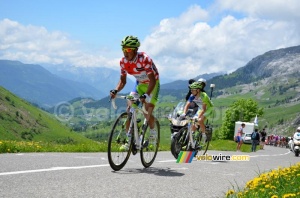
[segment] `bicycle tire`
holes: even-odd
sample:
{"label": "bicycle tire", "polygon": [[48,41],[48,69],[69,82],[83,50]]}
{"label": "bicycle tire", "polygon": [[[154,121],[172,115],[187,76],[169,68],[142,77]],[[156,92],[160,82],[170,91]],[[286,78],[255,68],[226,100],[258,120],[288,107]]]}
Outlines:
{"label": "bicycle tire", "polygon": [[187,147],[188,137],[187,139],[186,135],[188,131],[188,127],[184,126],[186,127],[181,128],[176,135],[175,134],[171,140],[171,152],[173,156],[177,159],[180,152],[181,151],[185,150],[184,147]]}
{"label": "bicycle tire", "polygon": [[160,125],[158,120],[156,118],[155,121],[155,129],[157,133],[157,136],[156,143],[154,146],[149,140],[150,132],[150,128],[147,124],[143,131],[142,146],[140,153],[141,162],[145,168],[147,168],[151,166],[156,158],[159,147],[160,139]]}
{"label": "bicycle tire", "polygon": [[121,148],[127,143],[126,121],[129,119],[128,116],[127,112],[123,112],[125,113],[120,114],[116,120],[111,130],[108,142],[108,160],[110,165],[113,170],[118,171],[123,168],[126,164],[131,154],[133,138],[131,138],[131,142],[129,145],[128,151]]}
{"label": "bicycle tire", "polygon": [[205,133],[200,133],[199,137],[197,141],[197,145],[195,146],[199,146],[198,153],[201,155],[205,155],[207,151],[209,146],[210,140],[208,140]]}

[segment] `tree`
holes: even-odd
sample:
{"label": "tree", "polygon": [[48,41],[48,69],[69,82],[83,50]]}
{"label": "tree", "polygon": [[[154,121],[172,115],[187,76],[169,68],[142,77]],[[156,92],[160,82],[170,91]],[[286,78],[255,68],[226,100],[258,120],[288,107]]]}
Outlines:
{"label": "tree", "polygon": [[248,122],[252,119],[257,115],[259,117],[263,115],[264,113],[263,108],[259,108],[257,102],[252,99],[241,99],[235,102],[226,110],[224,120],[221,127],[218,137],[220,139],[233,139],[235,127],[235,122],[238,121]]}

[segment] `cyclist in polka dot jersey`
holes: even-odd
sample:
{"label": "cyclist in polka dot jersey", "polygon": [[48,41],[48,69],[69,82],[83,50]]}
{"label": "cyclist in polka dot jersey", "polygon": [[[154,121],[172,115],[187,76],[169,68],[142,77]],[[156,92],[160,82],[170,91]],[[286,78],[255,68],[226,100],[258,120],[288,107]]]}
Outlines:
{"label": "cyclist in polka dot jersey", "polygon": [[120,61],[120,65],[121,73],[120,80],[115,89],[110,91],[111,98],[114,98],[116,94],[122,90],[126,84],[127,74],[133,75],[137,79],[136,88],[137,92],[140,96],[142,102],[146,102],[145,107],[148,113],[144,115],[147,120],[149,124],[150,130],[150,138],[156,139],[157,134],[154,128],[154,123],[155,119],[152,114],[158,99],[158,96],[160,88],[159,74],[157,69],[152,59],[144,52],[138,52],[138,50],[140,43],[137,37],[131,36],[127,36],[122,40],[121,44],[124,57],[122,57]]}

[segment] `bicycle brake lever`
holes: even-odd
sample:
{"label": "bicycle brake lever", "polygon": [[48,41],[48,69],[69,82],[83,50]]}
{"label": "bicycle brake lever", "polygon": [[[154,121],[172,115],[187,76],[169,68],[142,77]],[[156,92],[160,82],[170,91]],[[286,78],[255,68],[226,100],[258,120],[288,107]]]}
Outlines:
{"label": "bicycle brake lever", "polygon": [[110,100],[114,109],[117,109],[117,107],[115,103],[115,98],[113,99],[111,98]]}

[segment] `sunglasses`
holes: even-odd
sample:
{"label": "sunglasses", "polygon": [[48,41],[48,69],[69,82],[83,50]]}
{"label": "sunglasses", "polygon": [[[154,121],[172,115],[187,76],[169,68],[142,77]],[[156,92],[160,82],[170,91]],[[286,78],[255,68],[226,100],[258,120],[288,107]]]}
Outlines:
{"label": "sunglasses", "polygon": [[137,48],[122,48],[122,51],[125,52],[129,53],[135,50]]}

